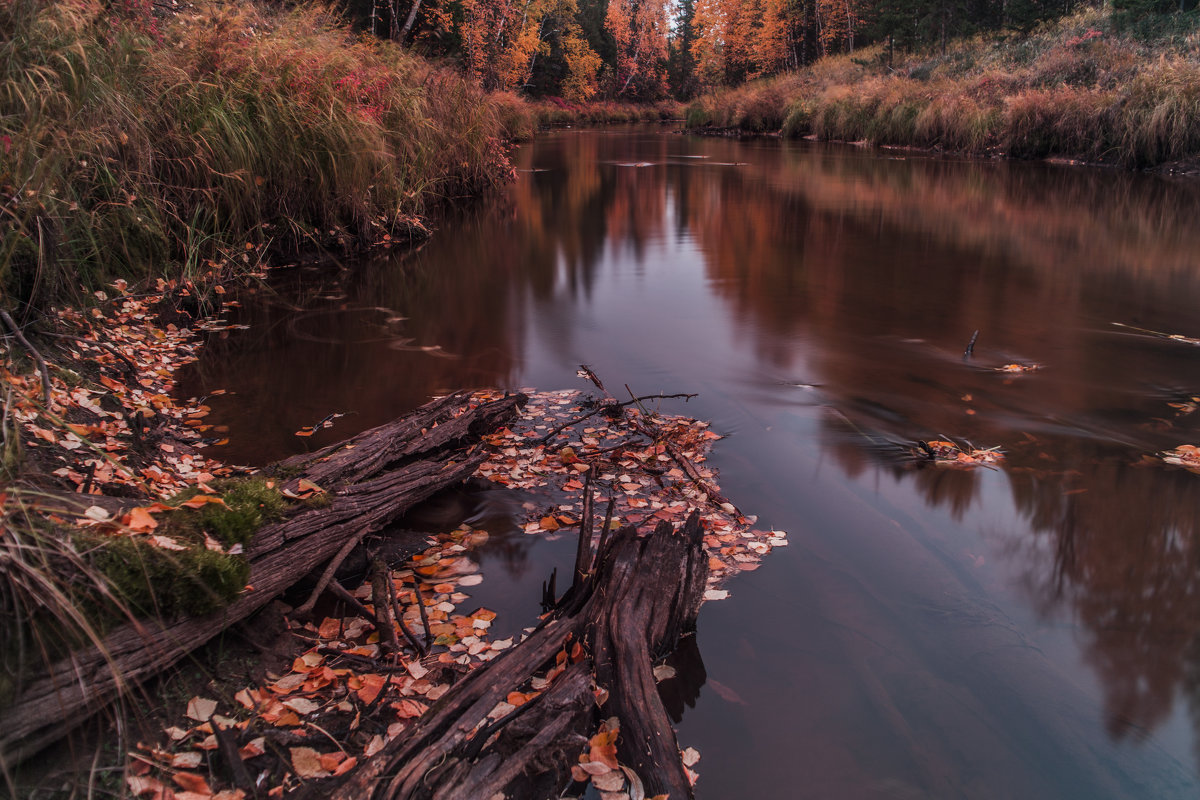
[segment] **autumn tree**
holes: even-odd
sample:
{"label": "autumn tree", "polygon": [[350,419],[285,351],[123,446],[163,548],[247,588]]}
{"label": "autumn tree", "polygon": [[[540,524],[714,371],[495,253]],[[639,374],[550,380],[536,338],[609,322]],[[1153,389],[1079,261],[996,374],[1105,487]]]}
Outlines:
{"label": "autumn tree", "polygon": [[605,29],[612,38],[615,48],[615,61],[611,66],[609,91],[612,96],[631,99],[655,99],[662,96],[666,89],[666,75],[668,16],[666,0],[609,0],[605,21]]}

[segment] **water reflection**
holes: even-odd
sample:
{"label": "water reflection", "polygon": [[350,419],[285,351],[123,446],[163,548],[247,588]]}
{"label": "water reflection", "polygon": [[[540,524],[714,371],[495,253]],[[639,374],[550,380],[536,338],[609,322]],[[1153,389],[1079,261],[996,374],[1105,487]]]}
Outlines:
{"label": "water reflection", "polygon": [[[1200,737],[1179,730],[1179,718],[1200,719],[1200,609],[1198,603],[1200,479],[1144,457],[1199,437],[1200,415],[1178,414],[1167,401],[1200,389],[1200,352],[1185,343],[1130,334],[1113,321],[1197,337],[1200,186],[1144,176],[1042,165],[968,162],[799,144],[693,139],[655,130],[554,133],[517,153],[522,177],[504,199],[451,219],[423,248],[344,271],[291,273],[239,312],[251,328],[212,342],[182,391],[230,388],[235,395],[213,398],[214,422],[231,428],[230,460],[261,463],[350,434],[460,385],[567,387],[580,360],[636,387],[702,392],[699,410],[733,435],[717,453],[729,490],[775,525],[803,531],[771,604],[791,611],[797,641],[774,646],[791,673],[757,656],[742,668],[772,674],[776,694],[806,679],[828,691],[805,710],[828,758],[807,759],[814,785],[833,796],[889,796],[889,786],[932,796],[1166,796],[1195,792],[1195,773],[1143,742],[1159,734],[1168,753],[1180,758]],[[905,442],[943,437],[1006,449],[1004,470],[990,473],[923,467],[906,456]],[[671,714],[705,720],[706,672],[698,651],[682,661]],[[838,506],[850,496],[926,539],[926,553],[874,535],[867,515]],[[765,763],[784,751],[742,752],[726,738],[720,745],[768,776],[738,786],[777,795],[784,784]],[[1075,683],[1098,686],[1102,734],[1126,760],[1119,767],[1086,732],[1090,701]],[[507,573],[535,599],[541,570],[522,576],[524,547],[515,543]],[[353,414],[309,441],[292,434],[334,410]],[[730,705],[769,726],[769,699]],[[835,757],[831,741],[869,748],[875,759]],[[994,369],[1014,361],[1044,365],[1037,373],[1012,376]],[[705,644],[741,635],[733,624],[705,632]],[[1059,715],[1050,699],[1068,696],[1074,710]],[[718,669],[729,652],[719,648],[704,659]],[[976,329],[981,335],[970,359],[962,351]],[[1076,771],[1050,762],[1076,759]],[[1088,681],[1071,675],[1086,663]]]}

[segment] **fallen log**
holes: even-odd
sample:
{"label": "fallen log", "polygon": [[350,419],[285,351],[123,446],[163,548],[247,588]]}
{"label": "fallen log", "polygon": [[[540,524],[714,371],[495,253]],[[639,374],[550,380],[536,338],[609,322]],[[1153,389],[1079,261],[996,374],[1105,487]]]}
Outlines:
{"label": "fallen log", "polygon": [[[709,572],[698,514],[694,512],[677,531],[666,521],[645,537],[627,525],[601,545],[594,567],[527,639],[455,685],[410,732],[389,742],[381,752],[344,778],[312,782],[299,796],[340,800],[463,800],[504,796],[531,800],[560,797],[601,719],[618,718],[617,758],[639,777],[646,797],[665,793],[675,800],[693,796],[669,717],[658,695],[652,662],[672,651],[681,637],[694,627]],[[497,707],[514,693],[524,693],[536,677],[553,675],[549,685],[529,700],[497,716]],[[580,536],[590,545],[592,533],[590,514],[582,522]]]}
{"label": "fallen log", "polygon": [[0,760],[9,764],[22,760],[63,735],[124,692],[158,674],[235,623],[241,622],[336,555],[347,539],[382,528],[417,503],[468,478],[485,457],[478,440],[514,416],[526,397],[520,394],[472,406],[469,394],[459,393],[432,402],[403,417],[312,454],[290,458],[277,465],[281,474],[291,475],[282,486],[294,491],[302,480],[317,484],[330,493],[331,502],[324,508],[304,508],[257,531],[245,551],[250,564],[250,589],[222,610],[203,617],[128,623],[106,634],[102,645],[81,650],[48,667],[41,676],[21,686],[18,694],[0,712]]}

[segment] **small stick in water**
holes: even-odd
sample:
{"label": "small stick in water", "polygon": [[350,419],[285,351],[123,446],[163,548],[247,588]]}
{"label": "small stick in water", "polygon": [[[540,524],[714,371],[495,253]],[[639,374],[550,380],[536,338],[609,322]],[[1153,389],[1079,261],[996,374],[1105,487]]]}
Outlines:
{"label": "small stick in water", "polygon": [[973,356],[973,350],[979,334],[979,330],[977,328],[974,332],[964,352],[963,357],[964,360]]}

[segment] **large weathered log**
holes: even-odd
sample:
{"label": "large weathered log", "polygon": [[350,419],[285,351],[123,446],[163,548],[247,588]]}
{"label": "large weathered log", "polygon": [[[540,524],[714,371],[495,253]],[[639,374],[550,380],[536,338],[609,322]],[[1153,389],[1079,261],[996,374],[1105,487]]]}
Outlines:
{"label": "large weathered log", "polygon": [[[702,600],[708,569],[698,514],[693,514],[678,531],[665,521],[645,537],[629,526],[618,531],[597,556],[597,567],[563,605],[523,642],[455,685],[410,733],[390,742],[385,749],[332,790],[328,781],[312,785],[307,798],[398,800],[464,800],[502,795],[522,799],[557,798],[570,781],[569,771],[603,718],[616,716],[621,724],[617,755],[641,777],[647,796],[666,792],[675,800],[692,797],[669,717],[659,698],[652,670],[654,660],[671,651],[684,633],[693,628]],[[576,642],[584,643],[582,658],[557,676],[541,695],[492,722],[487,717],[505,698],[554,665],[556,655]],[[593,685],[608,693],[598,708]],[[586,520],[581,535],[591,538]]]}
{"label": "large weathered log", "polygon": [[478,446],[479,438],[513,416],[525,397],[517,394],[470,408],[469,395],[460,393],[435,401],[399,419],[308,456],[297,456],[278,465],[296,474],[286,484],[294,487],[302,477],[329,490],[333,501],[325,508],[306,509],[258,531],[247,548],[252,588],[223,610],[207,616],[124,625],[108,634],[102,646],[79,651],[48,669],[42,678],[27,683],[16,698],[0,712],[0,756],[9,763],[27,757],[109,703],[114,696],[161,672],[230,626],[244,620],[336,554],[346,539],[365,530],[378,530],[422,500],[469,477],[485,457]]}

